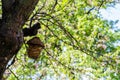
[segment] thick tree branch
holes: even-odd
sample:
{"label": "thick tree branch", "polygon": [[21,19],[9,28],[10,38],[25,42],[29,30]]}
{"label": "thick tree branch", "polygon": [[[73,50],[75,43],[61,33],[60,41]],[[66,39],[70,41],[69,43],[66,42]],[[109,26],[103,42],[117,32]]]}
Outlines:
{"label": "thick tree branch", "polygon": [[0,29],[0,80],[2,80],[2,77],[4,72],[6,68],[6,66],[8,62],[13,56],[17,54],[17,53],[21,47],[23,42],[23,36],[22,27],[29,17],[35,8],[35,7],[39,0],[2,0],[2,19]]}

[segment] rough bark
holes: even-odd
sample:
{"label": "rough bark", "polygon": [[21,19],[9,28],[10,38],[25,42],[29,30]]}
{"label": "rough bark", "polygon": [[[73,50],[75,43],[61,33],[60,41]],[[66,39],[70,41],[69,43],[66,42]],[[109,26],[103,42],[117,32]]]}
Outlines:
{"label": "rough bark", "polygon": [[2,80],[3,75],[5,70],[6,70],[6,66],[8,62],[13,56],[17,54],[17,53],[21,47],[23,43],[23,36],[22,27],[29,17],[33,11],[35,7],[39,0],[2,0],[2,17],[0,24],[0,80]]}

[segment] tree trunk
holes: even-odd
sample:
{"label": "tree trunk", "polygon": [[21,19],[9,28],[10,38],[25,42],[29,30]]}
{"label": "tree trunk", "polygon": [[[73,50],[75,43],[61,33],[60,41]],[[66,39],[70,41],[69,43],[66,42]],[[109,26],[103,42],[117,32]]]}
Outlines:
{"label": "tree trunk", "polygon": [[0,80],[2,80],[3,75],[6,69],[6,66],[8,62],[13,56],[17,54],[17,53],[21,47],[23,43],[23,36],[22,27],[29,17],[33,11],[35,7],[38,2],[38,0],[2,0],[2,19],[0,21]]}

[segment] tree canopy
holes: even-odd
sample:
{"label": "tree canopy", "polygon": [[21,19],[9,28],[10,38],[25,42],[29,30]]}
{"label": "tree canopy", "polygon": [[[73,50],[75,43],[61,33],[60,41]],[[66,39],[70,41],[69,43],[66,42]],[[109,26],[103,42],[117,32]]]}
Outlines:
{"label": "tree canopy", "polygon": [[[104,9],[108,7],[109,6],[114,6],[117,2],[110,0],[58,0],[39,0],[38,4],[37,4],[35,9],[32,13],[27,21],[23,27],[23,29],[28,28],[32,25],[36,23],[40,23],[41,28],[38,31],[37,35],[24,37],[24,43],[16,56],[11,59],[8,63],[7,68],[4,74],[4,79],[7,80],[84,80],[84,78],[91,80],[119,80],[120,76],[120,46],[116,46],[115,43],[119,43],[120,38],[120,34],[119,30],[113,30],[114,26],[112,26],[118,22],[118,21],[114,22],[112,21],[110,22],[106,20],[103,20],[99,11],[100,9]],[[39,37],[39,38],[42,42],[44,44],[44,48],[40,54],[38,59],[33,59],[28,57],[28,46],[27,42],[34,37]],[[15,60],[14,64],[12,64],[13,60]],[[1,9],[1,14],[3,13]]]}

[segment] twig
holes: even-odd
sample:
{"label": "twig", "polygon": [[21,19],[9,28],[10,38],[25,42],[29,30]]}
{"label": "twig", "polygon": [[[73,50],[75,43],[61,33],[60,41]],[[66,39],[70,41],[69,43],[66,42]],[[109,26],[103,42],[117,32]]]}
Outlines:
{"label": "twig", "polygon": [[70,45],[74,47],[78,47],[74,45],[72,45],[69,43],[68,43],[62,39],[58,38],[60,37],[56,35],[53,30],[48,27],[48,25],[45,25],[45,24],[41,22],[42,24],[48,28],[48,30],[50,30],[55,37],[59,40],[60,40],[66,44]]}
{"label": "twig", "polygon": [[55,8],[58,3],[58,0],[55,0],[55,3],[52,8],[51,12],[53,12]]}
{"label": "twig", "polygon": [[14,75],[17,80],[20,80],[11,69],[8,68],[10,72]]}
{"label": "twig", "polygon": [[102,0],[102,1],[99,7],[98,6],[98,11],[100,9],[104,2],[104,0]]}
{"label": "twig", "polygon": [[47,0],[45,0],[45,1],[40,9],[39,9],[34,13],[36,14],[32,14],[34,15],[30,18],[30,25],[29,25],[31,28],[32,22],[34,18],[45,6]]}
{"label": "twig", "polygon": [[88,14],[93,10],[96,8],[94,7],[90,9],[86,14]]}

